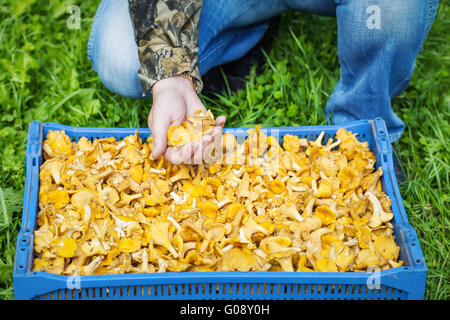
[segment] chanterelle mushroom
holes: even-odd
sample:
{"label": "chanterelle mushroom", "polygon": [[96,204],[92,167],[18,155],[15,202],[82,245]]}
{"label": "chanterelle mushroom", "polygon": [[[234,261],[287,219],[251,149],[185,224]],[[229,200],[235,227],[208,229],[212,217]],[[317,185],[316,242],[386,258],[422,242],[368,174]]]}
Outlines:
{"label": "chanterelle mushroom", "polygon": [[91,218],[92,213],[91,210],[91,203],[96,202],[98,198],[96,194],[90,191],[86,190],[81,190],[73,195],[71,199],[71,202],[73,206],[74,207],[80,211],[80,212],[83,216],[83,222],[87,225],[89,225]]}
{"label": "chanterelle mushroom", "polygon": [[170,126],[168,132],[168,145],[175,147],[180,147],[187,143],[200,140],[202,136],[211,133],[215,125],[214,117],[210,111],[202,112],[201,110],[197,110],[194,117],[187,116],[187,120],[178,126]]}
{"label": "chanterelle mushroom", "polygon": [[[381,166],[375,171],[375,158],[366,142],[359,142],[355,134],[339,128],[334,139],[321,132],[313,142],[290,134],[283,137],[268,136],[258,127],[248,130],[247,140],[227,132],[217,144],[212,157],[196,165],[174,165],[163,159],[153,159],[150,155],[153,148],[153,136],[143,142],[138,132],[121,140],[112,137],[90,140],[83,136],[75,143],[62,131],[50,131],[43,145],[45,161],[40,169],[39,209],[34,240],[35,256],[33,270],[65,275],[95,275],[140,272],[167,272],[232,270],[245,271],[327,271],[340,272],[365,271],[374,264],[383,270],[400,266],[404,263],[398,260],[400,248],[395,242],[392,220],[391,200],[383,191]],[[214,116],[208,111],[188,118],[186,122],[169,130],[169,145],[179,147],[210,133],[215,126]]]}
{"label": "chanterelle mushroom", "polygon": [[288,205],[286,204],[281,206],[279,210],[280,215],[284,215],[291,218],[292,219],[300,222],[304,220],[304,219],[300,214],[297,209],[294,203],[292,203]]}
{"label": "chanterelle mushroom", "polygon": [[46,156],[53,158],[65,159],[74,153],[73,146],[70,138],[66,135],[64,130],[60,131],[54,131],[50,130],[48,134],[46,139],[43,144],[43,148]]}
{"label": "chanterelle mushroom", "polygon": [[53,158],[44,162],[40,169],[41,173],[46,171],[49,172],[56,184],[60,184],[61,180],[61,171],[65,164],[66,163],[62,160],[58,158]]}
{"label": "chanterelle mushroom", "polygon": [[267,254],[268,254],[269,260],[275,259],[279,263],[283,271],[294,271],[292,263],[292,254],[299,250],[295,248],[291,247],[291,240],[287,237],[278,236],[274,237],[272,236],[263,239],[260,244],[261,249]]}
{"label": "chanterelle mushroom", "polygon": [[322,249],[322,244],[321,237],[326,234],[331,233],[332,231],[326,228],[320,228],[320,229],[313,231],[310,236],[306,244],[307,251],[306,252],[307,258],[311,260],[318,258]]}
{"label": "chanterelle mushroom", "polygon": [[174,258],[178,258],[178,254],[176,250],[175,250],[170,242],[169,237],[169,230],[170,222],[166,221],[159,220],[152,223],[149,228],[150,235],[153,240],[154,244],[160,245],[166,248],[171,253]]}
{"label": "chanterelle mushroom", "polygon": [[254,233],[259,232],[265,235],[269,234],[269,232],[263,227],[254,221],[253,217],[249,216],[244,224],[241,229],[241,233],[244,237],[245,238],[240,241],[243,242],[251,242],[251,238]]}
{"label": "chanterelle mushroom", "polygon": [[104,256],[98,256],[92,260],[87,266],[83,267],[82,268],[82,275],[90,275],[94,274],[95,270],[99,267],[101,263],[104,258]]}
{"label": "chanterelle mushroom", "polygon": [[218,270],[227,271],[232,271],[236,270],[243,271],[257,270],[261,267],[259,263],[256,255],[252,253],[249,249],[245,248],[234,247],[228,251],[223,254],[221,261],[218,266]]}
{"label": "chanterelle mushroom", "polygon": [[371,218],[370,217],[369,225],[371,228],[375,228],[380,226],[381,224],[382,223],[390,221],[393,217],[393,213],[385,213],[380,203],[375,195],[370,192],[366,192],[366,194],[365,194],[368,199],[372,204],[373,208],[373,214]]}

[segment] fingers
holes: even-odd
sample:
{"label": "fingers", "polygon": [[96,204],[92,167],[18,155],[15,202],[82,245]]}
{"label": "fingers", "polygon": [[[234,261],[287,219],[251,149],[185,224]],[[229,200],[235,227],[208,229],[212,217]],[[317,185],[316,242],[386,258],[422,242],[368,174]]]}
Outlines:
{"label": "fingers", "polygon": [[202,158],[203,152],[211,143],[214,138],[210,135],[205,135],[201,140],[189,143],[176,150],[171,147],[167,148],[166,152],[164,154],[164,158],[172,163],[176,165],[183,163],[188,164],[197,164],[202,163]]}
{"label": "fingers", "polygon": [[[170,148],[167,148],[165,153],[164,154],[164,159],[170,162],[175,165],[179,165],[179,164],[183,163],[183,153],[181,150],[182,148],[176,150],[172,147],[168,147]],[[183,146],[184,147],[187,145]]]}
{"label": "fingers", "polygon": [[226,121],[226,117],[224,116],[219,116],[216,120],[216,127],[221,127],[219,128],[223,129]]}
{"label": "fingers", "polygon": [[213,141],[212,141],[216,146],[220,146],[221,145],[222,137],[222,130],[224,130],[220,127],[215,127],[212,132],[211,135],[213,137]]}
{"label": "fingers", "polygon": [[201,110],[202,112],[206,112],[207,110],[200,100],[196,94],[195,96],[191,97],[188,98],[187,104],[188,106],[187,111],[187,115],[194,117],[196,113],[196,111]]}
{"label": "fingers", "polygon": [[168,130],[171,123],[169,117],[161,117],[156,121],[151,121],[150,125],[153,137],[154,143],[153,141],[153,146],[152,157],[155,159],[159,158],[166,150],[167,146],[167,140]]}
{"label": "fingers", "polygon": [[211,134],[212,136],[212,143],[206,147],[203,151],[203,159],[205,163],[211,164],[216,161],[220,159],[222,155],[222,133],[223,127],[221,126],[216,126],[213,130]]}
{"label": "fingers", "polygon": [[221,151],[222,133],[226,120],[225,116],[221,116],[216,119],[216,126],[211,133],[211,134],[203,136],[201,140],[196,142],[192,142],[185,145],[178,149],[176,149],[169,147],[164,154],[164,158],[176,165],[183,163],[188,164],[201,164],[204,160],[210,162],[215,160],[215,155],[220,156],[220,152],[215,152],[211,153],[213,146],[217,150]]}
{"label": "fingers", "polygon": [[200,142],[196,144],[192,157],[192,163],[195,164],[199,164],[203,163],[203,160],[204,150],[208,149],[212,144],[213,138],[213,137],[209,135],[205,135]]}

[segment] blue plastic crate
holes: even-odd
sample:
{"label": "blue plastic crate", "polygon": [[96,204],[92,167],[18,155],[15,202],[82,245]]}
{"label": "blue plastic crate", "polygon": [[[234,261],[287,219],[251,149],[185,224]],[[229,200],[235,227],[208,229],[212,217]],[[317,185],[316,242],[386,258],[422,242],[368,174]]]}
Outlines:
{"label": "blue plastic crate", "polygon": [[[392,200],[393,222],[396,240],[401,249],[400,257],[404,262],[404,266],[375,273],[365,272],[224,272],[178,272],[139,274],[103,275],[72,277],[32,271],[34,254],[33,247],[38,208],[39,168],[43,161],[42,144],[49,130],[65,130],[66,134],[75,140],[84,136],[90,138],[115,137],[119,139],[135,133],[135,129],[111,128],[79,128],[50,123],[32,122],[29,127],[26,155],[26,177],[23,212],[21,229],[18,235],[13,275],[15,299],[22,299],[342,299],[423,299],[425,288],[427,269],[416,233],[408,221],[401,198],[394,172],[392,153],[384,121],[378,118],[374,120],[363,120],[350,123],[342,127],[357,134],[361,141],[367,141],[377,160],[377,167],[381,165],[383,170],[382,187]],[[311,139],[316,137],[321,131],[325,131],[325,142],[328,137],[333,137],[340,126],[319,126],[267,128],[261,129],[267,133],[273,129],[277,129],[280,139],[287,133]],[[244,139],[247,134],[245,129],[224,129]],[[149,129],[138,129],[142,138],[147,138],[150,134]]]}

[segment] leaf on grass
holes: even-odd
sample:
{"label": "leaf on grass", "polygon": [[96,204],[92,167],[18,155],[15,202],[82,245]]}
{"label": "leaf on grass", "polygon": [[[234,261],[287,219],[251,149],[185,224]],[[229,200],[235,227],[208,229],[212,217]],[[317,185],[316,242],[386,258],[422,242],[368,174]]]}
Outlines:
{"label": "leaf on grass", "polygon": [[100,103],[101,102],[97,99],[95,99],[91,101],[86,105],[86,111],[89,116],[98,114],[101,106]]}
{"label": "leaf on grass", "polygon": [[0,264],[0,280],[9,280],[11,277],[12,276],[13,266],[8,264],[6,264],[8,265]]}
{"label": "leaf on grass", "polygon": [[11,188],[2,188],[0,185],[0,228],[2,228],[10,225],[12,221],[13,214],[19,211],[22,204],[22,192],[19,192]]}
{"label": "leaf on grass", "polygon": [[35,3],[37,1],[35,0],[21,0],[19,1],[12,1],[11,9],[11,13],[14,15],[20,15],[27,11],[31,5]]}
{"label": "leaf on grass", "polygon": [[0,206],[2,213],[0,223],[0,228],[9,224],[9,218],[6,206],[6,204],[2,188],[0,186]]}

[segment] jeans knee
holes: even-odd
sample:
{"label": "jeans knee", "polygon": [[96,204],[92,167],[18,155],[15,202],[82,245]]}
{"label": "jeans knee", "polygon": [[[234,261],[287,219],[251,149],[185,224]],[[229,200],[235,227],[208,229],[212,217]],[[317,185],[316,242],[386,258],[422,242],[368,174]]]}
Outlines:
{"label": "jeans knee", "polygon": [[140,66],[137,43],[134,38],[133,28],[128,9],[128,2],[124,0],[119,1],[115,0],[105,0],[102,3],[101,12],[96,16],[92,31],[89,48],[93,66],[103,84],[111,91],[126,97],[136,98],[141,96],[141,88],[138,73]]}
{"label": "jeans knee", "polygon": [[424,1],[410,0],[402,1],[393,1],[391,11],[388,16],[387,26],[389,32],[391,32],[393,38],[398,44],[400,46],[407,48],[416,52],[420,51],[422,45],[431,26],[432,20],[430,22],[430,14],[428,10],[428,4],[434,0]]}
{"label": "jeans knee", "polygon": [[381,12],[382,18],[385,20],[382,26],[385,30],[384,32],[385,36],[392,38],[395,43],[399,46],[418,52],[420,51],[433,22],[438,0],[396,0],[394,1],[389,1],[385,6],[386,13]]}
{"label": "jeans knee", "polygon": [[338,3],[337,15],[341,22],[338,21],[347,31],[354,42],[358,42],[370,47],[382,47],[387,50],[399,48],[405,50],[419,51],[426,37],[426,35],[434,19],[435,9],[438,0],[388,0],[375,2],[368,0],[343,0]]}
{"label": "jeans knee", "polygon": [[112,48],[105,43],[104,45],[100,47],[98,54],[98,60],[96,66],[96,71],[101,81],[110,91],[123,96],[131,98],[137,98],[141,96],[141,88],[138,73],[140,66],[137,49],[137,47],[135,52],[131,47],[124,46]]}
{"label": "jeans knee", "polygon": [[360,73],[367,69],[373,72],[372,76],[383,82],[388,84],[390,94],[394,96],[403,90],[408,83],[414,69],[414,62],[426,37],[428,25],[432,23],[434,16],[430,11],[427,3],[434,3],[436,0],[387,0],[375,2],[370,0],[342,0],[338,5],[337,11],[338,23],[338,49],[341,61],[341,69],[350,74]]}

